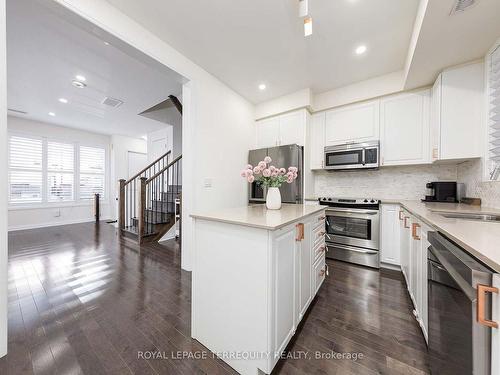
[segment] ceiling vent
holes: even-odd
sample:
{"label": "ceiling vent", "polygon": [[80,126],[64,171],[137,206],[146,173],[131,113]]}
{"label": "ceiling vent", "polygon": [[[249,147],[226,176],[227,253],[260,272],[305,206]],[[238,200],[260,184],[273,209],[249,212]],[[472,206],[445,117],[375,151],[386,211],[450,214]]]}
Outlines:
{"label": "ceiling vent", "polygon": [[456,0],[451,12],[450,15],[455,15],[453,14],[459,13],[464,11],[470,7],[476,4],[479,0]]}
{"label": "ceiling vent", "polygon": [[109,97],[105,97],[101,103],[108,106],[115,108],[116,108],[122,105],[124,102],[118,99]]}
{"label": "ceiling vent", "polygon": [[13,108],[8,108],[8,111],[16,114],[21,114],[25,115],[28,113],[26,112],[21,110],[11,109]]}

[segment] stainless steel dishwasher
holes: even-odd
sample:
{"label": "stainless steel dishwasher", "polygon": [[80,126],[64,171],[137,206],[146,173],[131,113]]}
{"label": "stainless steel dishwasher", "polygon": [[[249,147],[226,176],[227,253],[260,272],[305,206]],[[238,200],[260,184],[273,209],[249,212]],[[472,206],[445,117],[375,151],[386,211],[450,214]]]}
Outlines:
{"label": "stainless steel dishwasher", "polygon": [[491,335],[487,317],[491,316],[491,297],[487,292],[492,283],[492,276],[493,272],[469,255],[465,251],[438,232],[430,232],[428,238],[431,245],[428,250],[428,289],[429,347],[431,374],[436,375],[460,374],[489,375],[491,359],[490,355]]}

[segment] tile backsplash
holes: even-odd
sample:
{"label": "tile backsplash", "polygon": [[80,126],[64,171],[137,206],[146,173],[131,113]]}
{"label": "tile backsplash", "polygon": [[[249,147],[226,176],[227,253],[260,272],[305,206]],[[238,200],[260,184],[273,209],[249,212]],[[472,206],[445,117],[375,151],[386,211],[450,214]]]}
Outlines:
{"label": "tile backsplash", "polygon": [[315,172],[315,196],[364,197],[385,199],[419,200],[426,196],[426,183],[433,181],[457,181],[457,165],[444,165],[428,165],[393,167],[385,167],[378,170],[370,171],[332,172],[321,171]]}
{"label": "tile backsplash", "polygon": [[482,206],[500,209],[500,182],[487,182],[483,181],[481,160],[477,158],[477,160],[468,161],[460,164],[457,167],[458,181],[466,184],[466,196],[468,197],[481,198],[482,202]]}

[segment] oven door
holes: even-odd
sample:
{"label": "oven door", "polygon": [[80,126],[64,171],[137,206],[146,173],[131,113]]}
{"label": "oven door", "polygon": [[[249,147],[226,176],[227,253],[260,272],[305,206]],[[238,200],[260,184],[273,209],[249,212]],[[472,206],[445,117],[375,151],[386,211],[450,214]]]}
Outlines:
{"label": "oven door", "polygon": [[326,241],[330,243],[337,243],[365,248],[379,250],[379,210],[361,209],[350,209],[336,208],[326,210]]}
{"label": "oven door", "polygon": [[325,169],[334,170],[350,169],[365,168],[364,157],[364,148],[349,149],[339,150],[329,150],[329,148],[325,148]]}

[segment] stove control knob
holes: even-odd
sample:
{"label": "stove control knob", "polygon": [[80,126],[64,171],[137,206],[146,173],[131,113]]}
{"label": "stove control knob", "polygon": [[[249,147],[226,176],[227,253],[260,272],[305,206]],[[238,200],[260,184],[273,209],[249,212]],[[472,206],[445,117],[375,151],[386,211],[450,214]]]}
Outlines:
{"label": "stove control knob", "polygon": [[326,198],[322,198],[323,201],[326,201]]}
{"label": "stove control knob", "polygon": [[368,200],[366,199],[365,198],[364,203],[368,203]]}
{"label": "stove control knob", "polygon": [[332,198],[328,198],[328,201],[332,201]]}
{"label": "stove control knob", "polygon": [[371,199],[370,203],[375,203],[375,200]]}

